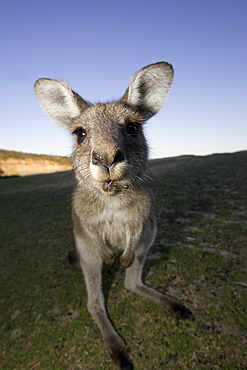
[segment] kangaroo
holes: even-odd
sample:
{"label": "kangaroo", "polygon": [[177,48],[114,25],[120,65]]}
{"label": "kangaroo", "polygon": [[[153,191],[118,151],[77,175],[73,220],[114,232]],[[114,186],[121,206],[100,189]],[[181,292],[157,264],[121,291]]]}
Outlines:
{"label": "kangaroo", "polygon": [[145,183],[148,160],[148,148],[143,132],[143,124],[160,110],[168,94],[173,78],[173,67],[167,62],[160,62],[143,67],[132,77],[128,88],[120,100],[111,102],[92,104],[83,99],[64,82],[43,78],[37,80],[34,87],[39,102],[49,116],[57,125],[70,131],[74,138],[74,147],[72,159],[76,183],[72,200],[73,229],[78,261],[70,253],[70,260],[81,267],[85,279],[88,297],[88,309],[101,332],[106,349],[120,369],[133,369],[133,365],[124,342],[113,327],[106,311],[101,285],[101,277],[102,264],[112,265],[120,253],[120,264],[126,269],[125,288],[155,302],[169,312],[180,318],[194,319],[193,313],[176,300],[145,285],[142,280],[142,271],[147,252],[154,242],[156,231],[155,202],[153,194]]}

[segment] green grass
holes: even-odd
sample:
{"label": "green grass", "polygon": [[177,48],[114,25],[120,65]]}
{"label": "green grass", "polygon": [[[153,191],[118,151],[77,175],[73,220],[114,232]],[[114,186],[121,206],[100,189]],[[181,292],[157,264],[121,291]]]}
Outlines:
{"label": "green grass", "polygon": [[[125,290],[123,286],[124,272],[118,265],[104,269],[104,289],[107,294],[107,306],[109,314],[117,330],[127,343],[136,369],[246,369],[247,319],[246,311],[247,288],[234,282],[247,282],[246,276],[247,268],[247,151],[228,155],[217,155],[206,157],[185,157],[153,161],[150,183],[156,194],[157,202],[158,234],[154,245],[148,256],[144,271],[147,284],[178,299],[191,309],[197,318],[195,322],[179,321],[168,315],[160,307]],[[70,268],[66,260],[67,251],[74,248],[70,210],[70,203],[73,184],[72,176],[70,172],[0,180],[0,213],[1,243],[0,269],[1,273],[0,312],[1,337],[0,342],[0,369],[101,369],[110,370],[116,368],[104,348],[100,334],[86,309],[87,298],[82,274]]]}

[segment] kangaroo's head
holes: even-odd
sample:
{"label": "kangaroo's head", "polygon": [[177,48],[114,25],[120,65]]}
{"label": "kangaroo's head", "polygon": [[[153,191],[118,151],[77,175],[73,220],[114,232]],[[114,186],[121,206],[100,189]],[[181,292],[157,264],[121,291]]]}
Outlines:
{"label": "kangaroo's head", "polygon": [[76,178],[79,185],[87,186],[93,191],[100,192],[106,195],[113,195],[121,193],[134,186],[142,180],[147,165],[148,151],[142,127],[143,123],[159,111],[167,96],[173,77],[173,69],[170,64],[162,62],[146,66],[131,78],[129,86],[121,100],[102,104],[91,104],[84,100],[65,83],[57,80],[49,79],[38,79],[35,84],[35,92],[41,105],[53,121],[59,126],[71,131],[74,137],[73,164]]}

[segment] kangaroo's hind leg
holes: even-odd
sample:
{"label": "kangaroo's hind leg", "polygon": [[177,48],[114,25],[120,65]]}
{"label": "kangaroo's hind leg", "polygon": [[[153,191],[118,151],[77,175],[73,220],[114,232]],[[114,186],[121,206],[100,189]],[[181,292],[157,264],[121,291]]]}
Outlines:
{"label": "kangaroo's hind leg", "polygon": [[111,323],[106,312],[105,304],[101,286],[102,274],[102,260],[95,249],[85,245],[79,237],[75,237],[78,255],[79,255],[80,263],[85,279],[88,297],[88,305],[87,303],[88,310],[97,324],[101,332],[104,342],[106,348],[113,359],[120,368],[120,369],[131,370],[133,367],[130,359],[128,355],[126,347],[123,341],[117,333]]}
{"label": "kangaroo's hind leg", "polygon": [[179,318],[186,318],[194,321],[194,317],[190,310],[185,307],[173,298],[169,296],[162,294],[155,290],[145,285],[142,280],[142,272],[146,257],[147,250],[147,246],[143,243],[136,251],[133,263],[126,271],[125,282],[125,287],[131,291],[137,294],[149,299],[153,301],[162,307],[167,311],[172,314],[173,314]]}

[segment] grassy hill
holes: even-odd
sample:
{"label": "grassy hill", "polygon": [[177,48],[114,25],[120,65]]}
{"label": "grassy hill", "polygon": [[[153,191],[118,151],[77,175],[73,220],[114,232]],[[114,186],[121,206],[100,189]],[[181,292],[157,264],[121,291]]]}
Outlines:
{"label": "grassy hill", "polygon": [[71,169],[71,163],[69,157],[43,155],[31,154],[19,152],[3,150],[0,150],[0,177],[9,176],[19,176],[36,174],[43,173],[49,173],[63,171]]}
{"label": "grassy hill", "polygon": [[[118,264],[103,269],[108,312],[118,331],[128,344],[131,357],[137,370],[146,369],[246,369],[247,321],[246,309],[247,293],[247,222],[247,152],[200,157],[189,156],[151,161],[150,183],[156,195],[158,227],[157,237],[146,263],[144,273],[147,284],[178,299],[191,309],[196,318],[195,322],[177,321],[156,305],[125,290],[123,286],[124,271]],[[112,370],[116,368],[109,358],[103,346],[101,337],[86,308],[86,291],[82,274],[68,267],[66,256],[68,251],[74,248],[70,210],[71,193],[73,186],[73,178],[71,172],[16,178],[11,178],[0,181],[1,272],[0,311],[1,336],[0,341],[0,369],[69,369]]]}

